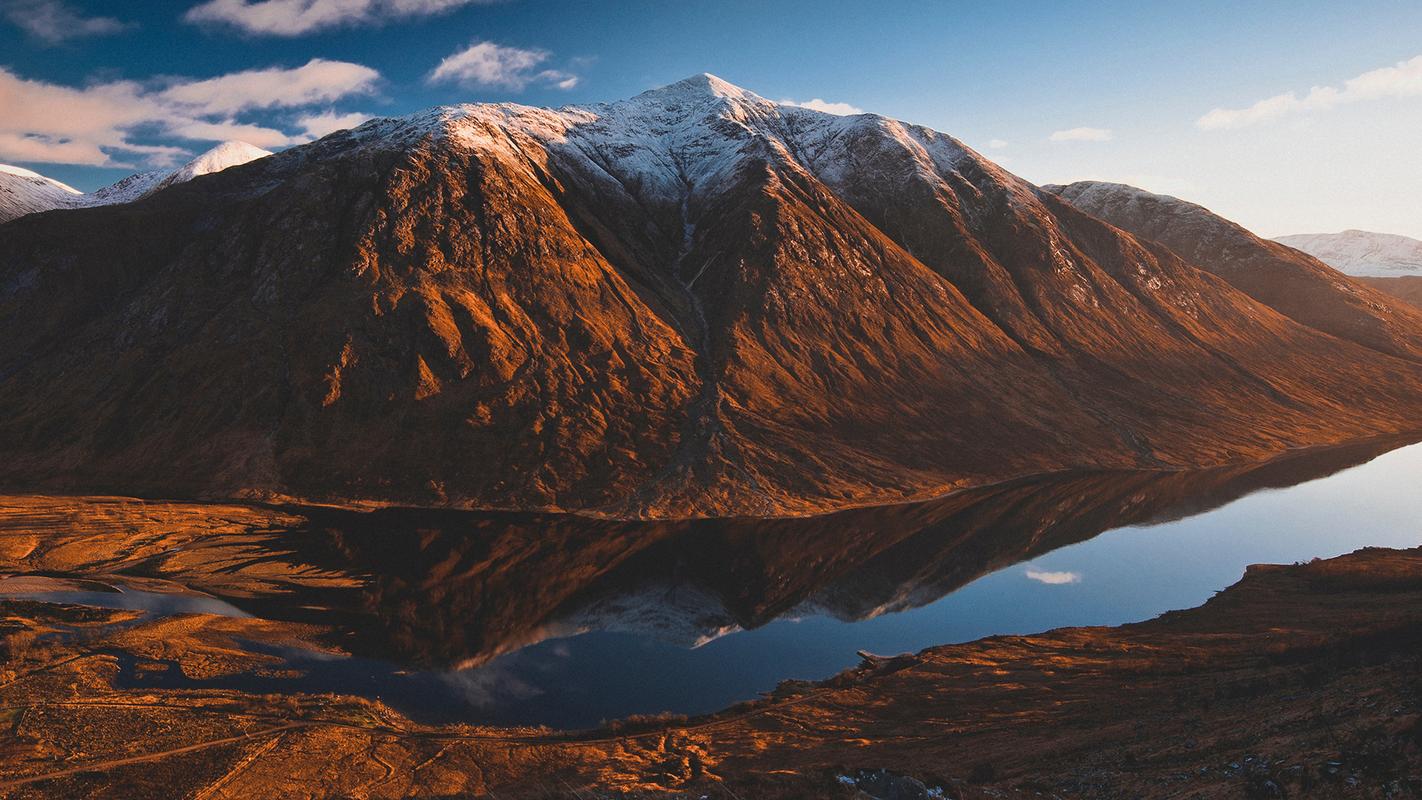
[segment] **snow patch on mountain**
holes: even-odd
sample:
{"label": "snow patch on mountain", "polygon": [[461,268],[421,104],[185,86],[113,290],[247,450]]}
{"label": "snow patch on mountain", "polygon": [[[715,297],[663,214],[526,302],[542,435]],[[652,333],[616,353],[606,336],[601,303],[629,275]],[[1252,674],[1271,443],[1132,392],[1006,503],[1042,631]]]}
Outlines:
{"label": "snow patch on mountain", "polygon": [[79,191],[65,184],[23,168],[0,164],[0,223],[28,214],[61,207],[82,195]]}
{"label": "snow patch on mountain", "polygon": [[169,174],[155,187],[155,191],[169,186],[188,181],[200,176],[215,173],[271,155],[269,151],[241,141],[226,141],[211,149]]}
{"label": "snow patch on mountain", "polygon": [[0,223],[32,213],[67,208],[80,208],[132,202],[168,187],[268,156],[271,152],[240,141],[229,141],[218,145],[177,169],[153,171],[131,175],[111,185],[87,194],[24,168],[0,164]]}
{"label": "snow patch on mountain", "polygon": [[1404,236],[1351,229],[1332,234],[1302,234],[1277,237],[1276,241],[1304,252],[1349,275],[1363,277],[1391,277],[1409,275],[1422,275],[1422,241]]}

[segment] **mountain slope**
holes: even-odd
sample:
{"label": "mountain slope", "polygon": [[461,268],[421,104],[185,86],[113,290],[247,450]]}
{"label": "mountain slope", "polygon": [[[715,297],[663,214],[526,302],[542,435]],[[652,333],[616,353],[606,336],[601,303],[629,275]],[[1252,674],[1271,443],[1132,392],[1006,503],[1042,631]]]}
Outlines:
{"label": "mountain slope", "polygon": [[[1206,465],[1411,426],[1422,406],[1422,367],[1411,348],[1422,328],[1403,317],[1385,335],[1341,340],[1292,319],[1162,248],[1141,242],[1016,178],[944,134],[871,115],[840,117],[779,105],[705,75],[618,103],[554,111],[510,105],[461,106],[379,121],[130,204],[29,218],[0,229],[0,331],[17,345],[0,356],[0,401],[15,411],[0,423],[0,477],[12,483],[219,495],[250,493],[488,507],[585,509],[620,516],[797,514],[909,498],[1059,468]],[[1349,285],[1309,297],[1324,316],[1353,308]]]}
{"label": "mountain slope", "polygon": [[82,193],[67,185],[26,169],[0,164],[0,223],[28,214],[67,206]]}
{"label": "mountain slope", "polygon": [[267,156],[270,152],[243,142],[229,141],[215,147],[175,170],[158,170],[131,175],[109,186],[88,194],[81,193],[71,187],[22,168],[0,165],[0,223],[36,212],[67,208],[88,207],[135,201],[167,187]]}
{"label": "mountain slope", "polygon": [[1347,230],[1337,234],[1303,234],[1278,237],[1274,240],[1302,251],[1347,274],[1359,277],[1396,277],[1408,275],[1422,275],[1422,241],[1403,236],[1356,230]]}
{"label": "mountain slope", "polygon": [[1065,186],[1043,187],[1080,209],[1145,240],[1159,243],[1188,261],[1223,278],[1238,289],[1303,324],[1366,347],[1413,361],[1422,360],[1422,314],[1407,304],[1341,274],[1324,263],[1300,251],[1262,238],[1198,205],[1169,196],[1154,194],[1118,183],[1080,182]]}
{"label": "mountain slope", "polygon": [[1375,289],[1383,292],[1414,306],[1422,306],[1422,275],[1417,276],[1379,277],[1360,277],[1358,280]]}

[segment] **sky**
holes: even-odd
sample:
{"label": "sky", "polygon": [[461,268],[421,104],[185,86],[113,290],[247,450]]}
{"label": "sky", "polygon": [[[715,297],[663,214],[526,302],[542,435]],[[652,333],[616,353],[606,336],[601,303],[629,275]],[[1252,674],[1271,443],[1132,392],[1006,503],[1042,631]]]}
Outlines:
{"label": "sky", "polygon": [[0,158],[90,191],[136,171],[181,163],[220,141],[237,138],[272,150],[295,145],[372,116],[401,115],[439,104],[492,101],[554,106],[616,100],[705,71],[774,100],[802,103],[839,113],[873,112],[949,132],[1028,181],[1047,183],[1089,179],[1121,181],[1200,203],[1266,236],[1358,228],[1422,237],[1422,156],[1422,3],[1381,1],[1127,2],[949,2],[597,0],[0,0]]}

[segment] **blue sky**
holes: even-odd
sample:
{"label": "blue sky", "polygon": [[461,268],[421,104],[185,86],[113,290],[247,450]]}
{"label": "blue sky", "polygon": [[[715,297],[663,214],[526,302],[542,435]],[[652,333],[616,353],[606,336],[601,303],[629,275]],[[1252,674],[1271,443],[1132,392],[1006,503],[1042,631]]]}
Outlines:
{"label": "blue sky", "polygon": [[79,0],[0,0],[0,162],[20,164],[89,190],[134,171],[202,151],[219,138],[242,138],[272,148],[293,144],[360,115],[395,115],[442,103],[507,100],[545,106],[613,100],[705,70],[775,100],[821,100],[917,122],[949,132],[1033,182],[1117,179],[1202,202],[1266,235],[1360,227],[1422,237],[1415,187],[1422,185],[1422,4],[1411,2],[982,3],[718,2],[551,0],[185,0],[116,3]]}

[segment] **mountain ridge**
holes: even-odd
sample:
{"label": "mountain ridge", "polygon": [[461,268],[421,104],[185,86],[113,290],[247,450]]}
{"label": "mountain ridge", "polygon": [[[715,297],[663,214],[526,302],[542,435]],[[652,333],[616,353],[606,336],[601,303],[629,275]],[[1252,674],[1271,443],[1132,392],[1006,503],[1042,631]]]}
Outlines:
{"label": "mountain ridge", "polygon": [[60,209],[79,208],[135,201],[169,186],[270,155],[268,151],[240,141],[226,141],[208,150],[176,169],[149,171],[128,176],[115,183],[87,194],[31,170],[0,164],[0,224],[27,214]]}

